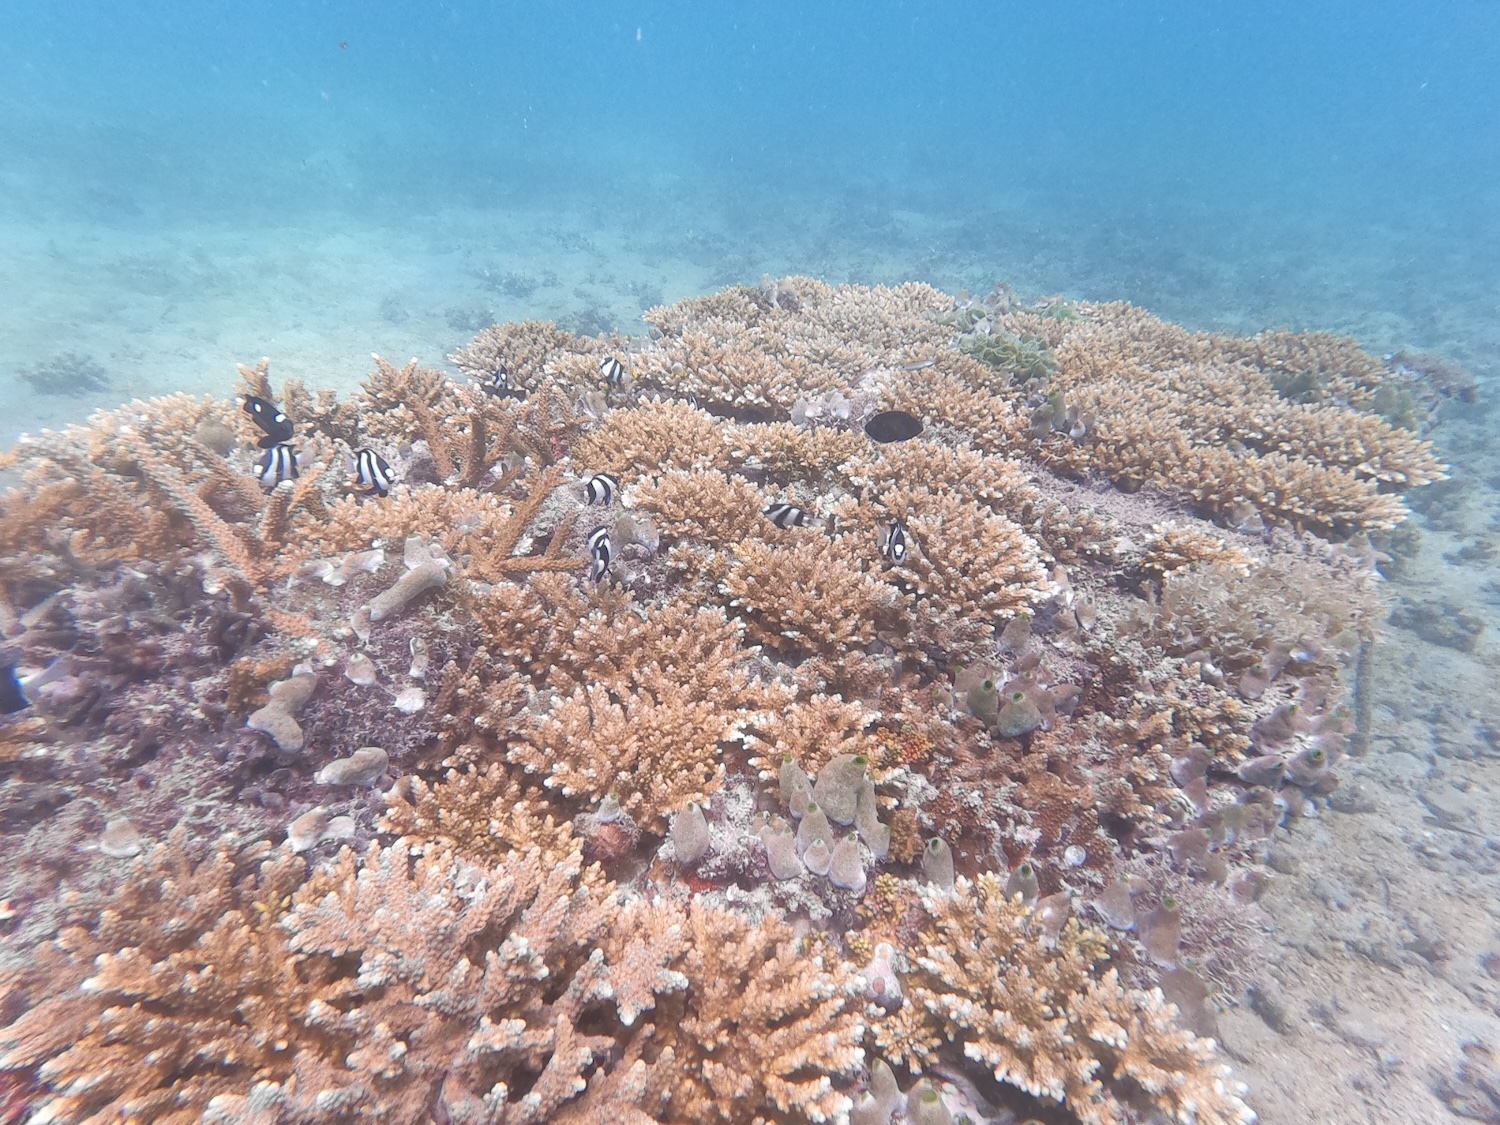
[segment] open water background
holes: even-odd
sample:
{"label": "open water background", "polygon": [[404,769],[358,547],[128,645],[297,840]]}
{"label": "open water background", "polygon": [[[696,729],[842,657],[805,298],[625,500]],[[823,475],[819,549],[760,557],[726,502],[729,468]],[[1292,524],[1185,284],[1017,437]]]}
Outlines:
{"label": "open water background", "polygon": [[76,415],[77,402],[37,392],[20,376],[61,355],[95,362],[110,384],[83,397],[100,403],[182,387],[225,390],[236,362],[268,353],[283,371],[346,386],[363,374],[370,349],[436,362],[487,320],[539,314],[581,327],[639,331],[642,307],[772,272],[982,288],[1004,277],[1026,292],[1131,300],[1192,325],[1251,330],[1276,323],[1350,331],[1375,348],[1435,348],[1487,374],[1500,365],[1500,3],[859,3],[678,4],[28,3],[5,0],[0,18],[0,390],[15,393],[10,429]]}

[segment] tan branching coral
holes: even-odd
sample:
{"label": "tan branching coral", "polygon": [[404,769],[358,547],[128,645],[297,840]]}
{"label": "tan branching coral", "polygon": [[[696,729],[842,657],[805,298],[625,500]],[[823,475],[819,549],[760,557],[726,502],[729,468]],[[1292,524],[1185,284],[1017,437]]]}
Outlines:
{"label": "tan branching coral", "polygon": [[824,482],[833,478],[843,464],[868,447],[868,441],[850,432],[823,427],[805,428],[782,422],[765,424],[749,424],[733,427],[727,437],[731,455],[748,471],[764,471],[780,484],[797,481]]}
{"label": "tan branching coral", "polygon": [[[1356,405],[1370,407],[1380,386],[1394,378],[1349,341],[1273,333],[1252,341],[1190,333],[1125,304],[1081,305],[1069,320],[1014,309],[1001,318],[1007,332],[1037,336],[1052,347],[1057,363],[1050,390],[1094,424],[1081,440],[1055,433],[1034,442],[1043,462],[1077,473],[1097,472],[1129,488],[1148,483],[1185,491],[1207,514],[1219,516],[1246,502],[1270,518],[1335,537],[1394,526],[1405,513],[1399,501],[1380,488],[1410,488],[1443,478],[1444,472],[1427,443],[1377,417],[1335,403],[1341,389]],[[1332,387],[1326,402],[1289,402],[1282,377],[1294,369],[1307,377],[1319,400]]]}
{"label": "tan branching coral", "polygon": [[[1341,754],[1352,724],[1345,683],[1380,614],[1368,530],[1402,518],[1401,494],[1443,471],[1416,433],[1412,380],[1337,337],[1272,332],[1250,339],[1190,333],[1128,306],[952,299],[923,285],[867,289],[789,277],[651,311],[652,339],[583,338],[537,322],[491,328],[453,358],[474,382],[378,359],[363,389],[345,399],[245,366],[242,391],[280,402],[293,423],[301,475],[264,490],[254,474],[263,432],[236,403],[178,396],[122,407],[0,455],[20,481],[0,502],[0,629],[39,693],[32,711],[0,722],[0,758],[22,786],[51,771],[17,815],[44,840],[46,801],[100,790],[57,746],[96,744],[116,811],[149,838],[167,819],[240,786],[225,825],[285,842],[190,859],[185,836],[11,921],[34,956],[0,967],[0,1066],[35,1071],[52,1120],[737,1123],[836,1121],[848,1114],[866,1049],[910,1070],[1002,1082],[1081,1122],[1247,1120],[1247,1111],[1206,1043],[1178,1030],[1159,993],[1128,988],[1107,967],[1104,936],[1063,922],[1065,897],[1119,874],[1128,844],[1209,855],[1201,874],[1231,884],[1275,819],[1274,793],[1236,770],[1266,743],[1283,771],[1301,743]],[[856,824],[802,861],[783,823],[770,826],[785,864],[756,838],[766,812]],[[912,411],[924,430],[906,443],[877,444],[861,424],[882,408]],[[346,465],[356,447],[389,461],[391,480],[356,479]],[[312,682],[317,682],[292,715],[284,681]],[[1005,898],[1005,863],[1014,879],[1039,912]],[[361,848],[332,854],[334,820]],[[878,988],[860,975],[886,942]],[[1298,812],[1328,790],[1299,783]]]}
{"label": "tan branching coral", "polygon": [[399,542],[412,535],[431,536],[468,576],[486,581],[535,572],[581,570],[587,558],[565,551],[572,518],[559,519],[542,551],[533,550],[531,537],[537,530],[537,517],[544,504],[561,483],[561,471],[555,468],[543,471],[518,500],[508,500],[492,493],[428,486],[406,490],[386,498],[377,507],[350,497],[330,505],[326,521],[317,529],[312,551],[323,557],[369,548],[375,541]]}
{"label": "tan branching coral", "polygon": [[837,655],[872,642],[878,623],[889,623],[898,610],[899,598],[893,589],[872,577],[849,558],[842,544],[816,533],[780,547],[758,540],[745,540],[733,546],[733,562],[721,588],[731,608],[746,619],[748,636],[754,641],[780,653],[820,652]]}
{"label": "tan branching coral", "polygon": [[548,808],[543,797],[521,783],[517,770],[493,760],[481,767],[471,763],[463,753],[443,762],[444,774],[431,784],[418,775],[400,779],[389,795],[383,828],[425,846],[435,846],[476,862],[495,863],[513,852],[535,850],[554,860],[578,851],[579,842],[565,818],[555,809]]}
{"label": "tan branching coral", "polygon": [[816,952],[795,939],[789,925],[771,919],[756,926],[727,911],[696,908],[689,912],[684,928],[688,951],[679,966],[690,984],[686,992],[661,1000],[657,1016],[681,1071],[670,1093],[669,1120],[674,1123],[829,1122],[843,1119],[853,1103],[847,1088],[863,1063],[864,1022],[854,995],[860,983],[853,967]]}
{"label": "tan branching coral", "polygon": [[899,488],[882,496],[882,505],[909,529],[915,542],[901,568],[910,573],[916,593],[974,618],[990,621],[1028,611],[1052,593],[1037,544],[1009,520],[991,513],[973,501],[949,494],[934,494]]}
{"label": "tan branching coral", "polygon": [[784,758],[789,756],[810,776],[814,776],[832,758],[839,755],[864,755],[874,760],[881,743],[869,729],[878,715],[859,703],[820,693],[812,693],[798,700],[752,731],[755,755],[750,761],[766,778],[775,778]]}
{"label": "tan branching coral", "polygon": [[648,312],[647,318],[662,334],[662,339],[639,357],[640,377],[651,385],[677,395],[690,396],[714,410],[756,420],[785,420],[797,400],[847,388],[873,367],[897,368],[929,358],[949,334],[933,317],[952,306],[951,298],[927,286],[909,285],[893,288],[832,287],[806,278],[788,278],[757,290],[744,289]]}
{"label": "tan branching coral", "polygon": [[761,491],[743,479],[709,471],[670,471],[655,480],[643,484],[635,495],[635,502],[642,511],[650,513],[653,522],[668,539],[722,547],[751,536],[778,532],[762,512],[768,502]]}
{"label": "tan branching coral", "polygon": [[601,425],[579,439],[573,450],[574,460],[589,472],[608,471],[629,482],[638,473],[664,473],[670,470],[728,469],[734,459],[723,426],[707,412],[686,403],[657,400],[648,400],[633,408],[610,411]]}
{"label": "tan branching coral", "polygon": [[567,796],[597,799],[615,793],[622,807],[643,823],[660,829],[666,817],[691,801],[704,802],[723,785],[722,747],[741,742],[747,725],[784,701],[785,694],[731,661],[722,661],[717,665],[696,665],[689,680],[685,666],[650,664],[615,682],[595,680],[578,686],[534,721],[510,750],[510,760],[545,778],[546,784]]}
{"label": "tan branching coral", "polygon": [[[382,1107],[392,1121],[426,1121],[433,1096],[454,1117],[484,1112],[487,1119],[511,1122],[604,1119],[633,1112],[645,1121],[668,1074],[651,1074],[641,1055],[653,1025],[640,1017],[654,1006],[658,994],[682,989],[687,981],[667,965],[681,950],[680,924],[673,915],[618,903],[610,891],[581,882],[577,858],[554,863],[535,854],[509,856],[497,868],[475,868],[440,852],[416,856],[399,844],[370,852],[358,866],[347,851],[335,867],[314,877],[295,903],[285,923],[294,950],[315,960],[357,957],[360,1004],[347,1014],[327,1009],[320,1014],[330,1024],[356,1036],[357,1047],[344,1060],[298,1060],[298,1099],[351,1112]],[[614,930],[628,916],[629,929]]]}
{"label": "tan branching coral", "polygon": [[1375,618],[1377,602],[1373,574],[1350,581],[1338,579],[1321,566],[1291,554],[1276,554],[1247,573],[1236,561],[1195,563],[1174,569],[1161,580],[1161,592],[1154,607],[1143,610],[1151,638],[1173,656],[1207,652],[1225,670],[1240,671],[1255,664],[1275,647],[1283,649],[1282,662],[1293,648],[1304,654],[1305,661],[1333,668],[1368,635]]}
{"label": "tan branching coral", "polygon": [[[742,627],[720,610],[698,608],[680,600],[639,613],[621,604],[619,613],[589,612],[560,588],[552,589],[550,624],[534,633],[524,632],[510,655],[535,671],[544,689],[526,713],[492,725],[509,739],[508,757],[563,795],[593,803],[613,793],[627,812],[653,827],[690,801],[704,801],[723,784],[723,748],[743,742],[747,726],[782,707],[791,697],[790,689],[762,678],[744,647]],[[560,658],[546,658],[555,644]],[[526,605],[501,595],[506,604]]]}
{"label": "tan branching coral", "polygon": [[1026,509],[1040,501],[1040,492],[1030,483],[1021,463],[966,447],[955,448],[929,440],[915,440],[870,450],[847,466],[852,483],[871,489],[876,497],[901,489],[956,493],[980,504],[992,512],[1023,520]]}
{"label": "tan branching coral", "polygon": [[493,326],[484,330],[472,341],[448,358],[470,378],[482,383],[487,382],[502,368],[507,373],[510,386],[520,389],[534,389],[549,372],[549,364],[554,357],[571,349],[577,338],[548,322],[524,321]]}
{"label": "tan branching coral", "polygon": [[0,1034],[0,1066],[35,1067],[54,1092],[47,1103],[54,1119],[79,1120],[110,1118],[182,1125],[197,1121],[215,1095],[291,1072],[291,1042],[313,1051],[338,1048],[313,1016],[320,1006],[343,1003],[348,983],[308,977],[291,953],[283,921],[289,898],[306,871],[301,858],[281,854],[256,865],[254,851],[239,859],[227,851],[195,866],[184,855],[185,833],[177,833],[172,843],[151,851],[92,930],[70,927],[30,970],[5,981],[6,1010],[25,1012]]}
{"label": "tan branching coral", "polygon": [[1145,574],[1159,581],[1170,574],[1196,564],[1218,565],[1248,577],[1252,560],[1240,549],[1229,545],[1222,536],[1196,528],[1165,525],[1153,529],[1152,535],[1145,543],[1140,565]]}
{"label": "tan branching coral", "polygon": [[800,947],[782,923],[755,924],[730,913],[627,898],[583,869],[576,854],[510,851],[490,866],[475,866],[431,845],[419,851],[404,843],[343,854],[305,881],[303,860],[283,851],[266,860],[264,847],[238,859],[225,852],[197,866],[184,859],[181,835],[151,853],[91,930],[71,929],[34,964],[0,974],[7,1012],[24,1012],[0,1033],[0,1058],[6,1067],[36,1067],[50,1086],[46,1110],[57,1120],[105,1116],[176,1123],[229,1119],[255,1105],[301,1120],[335,1122],[362,1116],[415,1125],[433,1116],[503,1122],[675,1122],[827,1121],[848,1109],[847,1087],[863,1057],[852,970]]}
{"label": "tan branching coral", "polygon": [[1051,943],[1030,908],[1005,897],[1000,878],[986,873],[976,883],[960,877],[952,892],[930,891],[921,898],[928,922],[910,952],[912,969],[902,982],[907,1002],[896,1012],[875,1020],[871,1028],[881,1056],[921,1071],[940,1063],[952,1051],[992,1069],[996,1079],[1063,1107],[1085,1125],[1110,1125],[1131,1120],[1131,1108],[1154,1110],[1172,1119],[1218,1125],[1254,1120],[1211,1045],[1181,1029],[1160,995],[1122,987],[1113,969],[1100,972],[1106,938],[1071,921]]}

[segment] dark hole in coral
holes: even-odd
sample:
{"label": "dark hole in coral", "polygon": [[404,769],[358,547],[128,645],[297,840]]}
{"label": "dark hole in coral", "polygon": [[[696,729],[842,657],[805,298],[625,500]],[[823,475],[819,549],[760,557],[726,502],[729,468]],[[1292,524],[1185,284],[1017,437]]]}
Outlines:
{"label": "dark hole in coral", "polygon": [[905,411],[893,410],[878,413],[871,417],[864,426],[864,431],[872,440],[882,443],[891,443],[909,440],[918,436],[923,432],[922,422],[913,415]]}

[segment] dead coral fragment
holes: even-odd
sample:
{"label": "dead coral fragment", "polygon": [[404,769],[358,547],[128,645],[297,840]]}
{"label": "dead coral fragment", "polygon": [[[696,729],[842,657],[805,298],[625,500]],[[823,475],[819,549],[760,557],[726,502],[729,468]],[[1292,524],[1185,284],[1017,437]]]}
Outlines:
{"label": "dead coral fragment", "polygon": [[387,753],[382,747],[360,747],[349,757],[336,759],[319,770],[314,779],[322,785],[370,785],[380,778],[388,768],[389,758]]}
{"label": "dead coral fragment", "polygon": [[429,589],[444,585],[448,579],[448,572],[452,564],[439,547],[428,548],[418,537],[411,537],[406,540],[405,559],[406,570],[394,585],[372,600],[366,607],[370,622],[379,622],[399,613],[417,596]]}
{"label": "dead coral fragment", "polygon": [[975,882],[959,878],[951,895],[925,894],[921,902],[930,922],[911,948],[912,971],[904,982],[908,1004],[874,1024],[874,1038],[884,1057],[920,1069],[952,1061],[952,1049],[992,1070],[996,1079],[1063,1106],[1085,1125],[1122,1125],[1138,1107],[1174,1120],[1216,1125],[1249,1122],[1255,1118],[1216,1060],[1212,1044],[1180,1029],[1160,994],[1123,988],[1112,969],[1101,975],[1096,971],[1105,954],[1106,938],[1069,921],[1051,945],[1030,929],[1031,909],[1005,898],[999,879],[988,873]]}
{"label": "dead coral fragment", "polygon": [[304,733],[294,717],[310,697],[317,684],[317,676],[310,672],[299,672],[288,679],[274,682],[269,686],[270,702],[251,714],[246,723],[247,727],[270,735],[280,749],[290,753],[300,751],[305,743]]}
{"label": "dead coral fragment", "polygon": [[350,839],[354,832],[354,821],[349,816],[334,816],[325,806],[316,806],[292,821],[286,828],[286,844],[293,853],[306,852],[326,840]]}

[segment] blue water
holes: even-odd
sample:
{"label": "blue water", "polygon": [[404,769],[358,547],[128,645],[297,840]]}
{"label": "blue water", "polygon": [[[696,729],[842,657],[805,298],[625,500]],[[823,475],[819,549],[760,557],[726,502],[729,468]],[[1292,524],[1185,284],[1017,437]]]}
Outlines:
{"label": "blue water", "polygon": [[[645,305],[769,273],[808,272],[834,280],[926,280],[953,289],[1009,279],[1025,292],[1128,299],[1190,324],[1247,330],[1283,323],[1352,332],[1373,347],[1440,350],[1485,374],[1500,370],[1500,3],[1456,3],[700,4],[22,4],[0,5],[0,324],[0,387],[10,390],[16,372],[66,351],[95,357],[115,380],[99,401],[176,386],[217,387],[235,362],[264,353],[337,382],[357,379],[372,348],[437,362],[483,318],[538,315],[638,332]],[[28,398],[22,422],[75,411],[68,401]]]}

